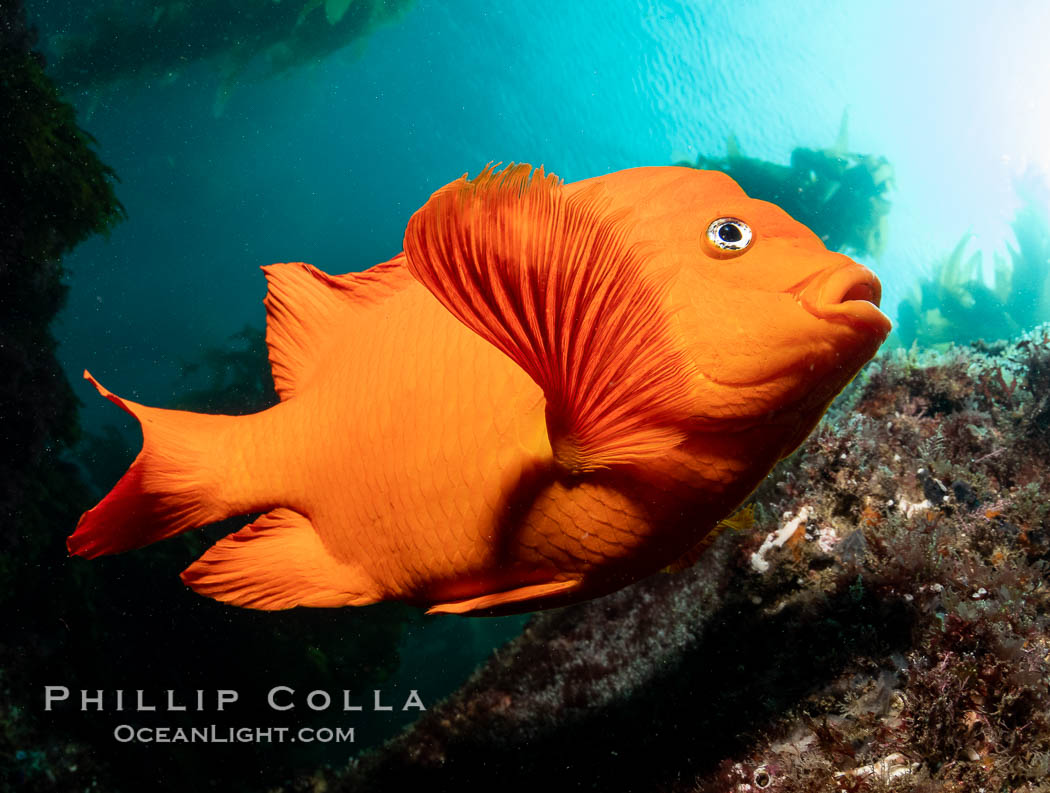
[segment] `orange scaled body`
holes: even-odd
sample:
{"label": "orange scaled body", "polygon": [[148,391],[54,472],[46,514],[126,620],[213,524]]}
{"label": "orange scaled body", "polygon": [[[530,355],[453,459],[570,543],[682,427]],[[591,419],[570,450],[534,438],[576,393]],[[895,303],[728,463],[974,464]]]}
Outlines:
{"label": "orange scaled body", "polygon": [[246,527],[218,542],[182,574],[189,587],[220,600],[255,608],[361,605],[394,598],[437,612],[504,613],[559,605],[612,591],[689,555],[720,520],[740,504],[775,463],[801,443],[832,399],[879,347],[890,325],[876,307],[881,288],[870,271],[826,249],[817,237],[770,203],[751,200],[724,174],[681,168],[639,168],[568,185],[525,166],[514,166],[440,189],[409,223],[402,255],[362,273],[331,277],[305,264],[270,265],[267,338],[280,405],[249,417],[212,416],[140,406],[98,389],[141,421],[144,449],[113,491],[83,517],[68,543],[70,552],[88,557],[127,550],[237,514],[265,513]]}

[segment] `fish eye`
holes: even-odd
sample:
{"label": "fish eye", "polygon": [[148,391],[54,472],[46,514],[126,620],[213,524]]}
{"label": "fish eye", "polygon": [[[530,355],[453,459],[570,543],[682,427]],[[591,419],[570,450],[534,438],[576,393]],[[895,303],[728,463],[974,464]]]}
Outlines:
{"label": "fish eye", "polygon": [[740,252],[747,248],[752,242],[752,233],[750,227],[738,218],[725,217],[714,220],[707,228],[707,239],[716,250],[728,253],[735,253]]}

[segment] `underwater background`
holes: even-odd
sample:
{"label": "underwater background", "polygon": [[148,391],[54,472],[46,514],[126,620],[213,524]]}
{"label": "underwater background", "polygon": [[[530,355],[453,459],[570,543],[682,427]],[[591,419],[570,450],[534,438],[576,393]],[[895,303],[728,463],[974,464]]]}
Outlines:
{"label": "underwater background", "polygon": [[[395,785],[485,788],[510,770],[530,780],[561,774],[566,789],[649,790],[840,790],[1040,789],[1050,768],[1045,562],[1050,549],[1047,519],[1050,278],[1049,14],[1043,4],[856,2],[399,2],[371,0],[26,1],[0,5],[0,119],[3,384],[5,610],[9,626],[0,640],[0,767],[7,790],[396,789]],[[79,515],[113,484],[139,448],[136,428],[80,378],[85,366],[113,391],[147,404],[229,413],[253,412],[275,401],[263,344],[263,264],[303,260],[331,273],[364,270],[398,252],[407,219],[435,189],[492,161],[541,164],[569,182],[636,165],[685,164],[728,171],[752,196],[773,201],[879,275],[895,334],[810,440],[756,492],[754,527],[725,535],[694,571],[651,579],[600,601],[542,615],[479,620],[427,616],[402,605],[264,614],[227,608],[184,589],[177,572],[243,520],[97,563],[66,559],[64,541]],[[95,689],[237,689],[246,703],[229,723],[335,725],[343,716],[299,708],[278,718],[263,705],[272,685],[342,692],[367,702],[377,687],[398,704],[417,688],[429,711],[406,733],[416,711],[361,713],[354,745],[119,745],[111,736],[119,715],[43,710],[43,686]],[[800,535],[771,552],[772,572],[751,564],[765,537],[805,512]],[[157,715],[155,724],[222,722],[222,714]]]}

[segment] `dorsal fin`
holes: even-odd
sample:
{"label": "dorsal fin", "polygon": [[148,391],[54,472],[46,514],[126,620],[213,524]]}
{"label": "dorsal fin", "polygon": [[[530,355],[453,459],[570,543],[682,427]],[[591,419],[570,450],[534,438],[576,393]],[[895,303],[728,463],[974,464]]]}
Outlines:
{"label": "dorsal fin", "polygon": [[627,227],[622,215],[609,215],[593,190],[567,196],[557,177],[514,164],[499,172],[490,166],[472,181],[464,177],[439,190],[409,221],[404,242],[408,269],[462,322],[509,356],[543,389],[547,402],[547,427],[556,460],[569,471],[581,472],[661,454],[683,441],[691,394],[690,365],[671,332],[664,301],[666,287],[645,271],[643,253],[626,242]]}
{"label": "dorsal fin", "polygon": [[264,301],[267,311],[266,341],[276,390],[282,401],[294,395],[297,384],[308,378],[321,355],[338,313],[354,306],[364,307],[376,304],[414,281],[404,265],[403,253],[363,272],[332,276],[306,263],[279,263],[263,267],[268,283],[268,292]]}

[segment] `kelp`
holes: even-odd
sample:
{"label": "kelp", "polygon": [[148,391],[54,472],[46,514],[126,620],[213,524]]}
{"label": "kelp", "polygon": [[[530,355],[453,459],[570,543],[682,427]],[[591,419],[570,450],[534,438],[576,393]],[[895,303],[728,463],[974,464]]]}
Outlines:
{"label": "kelp", "polygon": [[28,527],[17,533],[13,516],[39,513],[29,483],[48,465],[57,476],[60,452],[74,442],[78,433],[76,399],[58,364],[50,325],[67,297],[61,257],[91,234],[106,233],[124,218],[125,212],[114,192],[115,173],[96,156],[93,138],[78,126],[73,108],[63,101],[44,71],[44,60],[32,49],[36,34],[28,27],[21,3],[0,4],[0,369],[4,374],[0,387],[0,425],[3,429],[4,454],[0,459],[0,511],[4,555],[13,550],[6,543],[33,544],[37,535]]}
{"label": "kelp", "polygon": [[378,26],[399,19],[413,4],[413,0],[257,0],[197,0],[191,4],[182,0],[110,0],[93,4],[90,14],[81,13],[79,3],[71,3],[67,15],[76,22],[74,31],[53,34],[49,43],[55,59],[52,74],[68,90],[96,89],[119,80],[139,77],[162,82],[173,80],[190,65],[204,60],[213,63],[223,76],[225,93],[242,76],[252,70],[263,75],[272,75],[315,62],[344,47],[364,40]]}
{"label": "kelp", "polygon": [[819,149],[797,147],[792,152],[789,166],[745,156],[741,153],[735,137],[729,137],[726,156],[721,158],[700,155],[694,162],[684,161],[676,164],[697,168],[723,171],[733,178],[749,196],[775,203],[818,235],[829,249],[864,256],[878,256],[885,247],[887,222],[891,204],[887,196],[893,186],[893,168],[885,157],[855,153],[848,151],[848,116],[844,113],[836,143],[832,147]]}
{"label": "kelp", "polygon": [[[57,359],[51,325],[67,294],[61,257],[90,235],[109,232],[126,214],[115,194],[116,175],[97,156],[91,136],[79,127],[74,113],[46,73],[20,2],[0,2],[0,369],[0,571],[5,630],[0,649],[0,791],[112,790],[217,788],[230,791],[252,787],[257,780],[280,780],[291,768],[319,763],[321,747],[295,743],[247,746],[232,764],[224,751],[202,752],[200,746],[174,746],[161,773],[152,747],[116,744],[110,726],[100,730],[97,714],[73,708],[63,714],[41,714],[39,697],[44,685],[114,689],[199,689],[234,688],[244,693],[244,707],[229,716],[256,725],[273,724],[280,716],[266,706],[265,691],[279,682],[306,692],[317,686],[368,693],[395,669],[407,609],[398,606],[359,610],[315,610],[262,615],[203,600],[184,588],[176,575],[210,543],[246,520],[193,533],[135,555],[88,562],[68,559],[64,542],[79,518],[126,467],[138,446],[113,429],[84,437],[78,422],[77,401]],[[261,331],[245,330],[186,366],[179,389],[184,406],[218,411],[262,409],[274,399]],[[326,718],[300,706],[287,720],[297,724]],[[168,724],[186,726],[190,717],[174,713]],[[102,478],[87,479],[85,468]]]}
{"label": "kelp", "polygon": [[225,346],[215,346],[204,349],[197,360],[183,362],[177,398],[169,407],[190,411],[234,415],[254,413],[265,409],[277,403],[265,339],[264,331],[247,324],[241,330],[230,336]]}
{"label": "kelp", "polygon": [[1017,182],[1016,189],[1023,202],[1011,223],[1016,245],[1008,244],[1008,258],[998,254],[993,255],[992,273],[985,273],[983,252],[970,252],[973,234],[964,234],[952,252],[936,263],[930,276],[918,282],[898,307],[897,335],[902,345],[939,346],[968,343],[980,339],[990,342],[1010,338],[1050,318],[1050,219],[1046,189],[1034,174],[1029,173]]}

